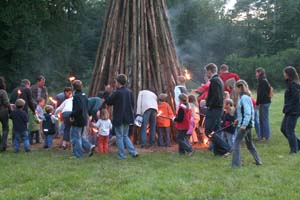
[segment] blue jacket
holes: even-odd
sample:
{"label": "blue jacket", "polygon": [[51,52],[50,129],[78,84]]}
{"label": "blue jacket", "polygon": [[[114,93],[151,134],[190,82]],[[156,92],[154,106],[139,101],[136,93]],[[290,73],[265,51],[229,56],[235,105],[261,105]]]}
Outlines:
{"label": "blue jacket", "polygon": [[241,94],[240,98],[237,105],[237,118],[238,122],[237,126],[240,127],[242,126],[247,128],[255,126],[254,125],[254,109],[251,97],[245,94]]}
{"label": "blue jacket", "polygon": [[134,118],[134,99],[132,91],[125,87],[121,87],[116,90],[106,101],[107,105],[109,105],[113,106],[113,125],[116,126],[120,126],[123,124],[133,124]]}

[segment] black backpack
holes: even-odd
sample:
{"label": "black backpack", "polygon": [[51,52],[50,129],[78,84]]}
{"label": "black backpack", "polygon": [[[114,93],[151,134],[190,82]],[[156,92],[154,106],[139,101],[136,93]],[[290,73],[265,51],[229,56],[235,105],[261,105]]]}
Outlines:
{"label": "black backpack", "polygon": [[45,113],[44,116],[44,118],[42,122],[42,129],[44,134],[47,135],[54,135],[55,133],[55,124],[53,124],[51,119],[51,115],[47,113]]}

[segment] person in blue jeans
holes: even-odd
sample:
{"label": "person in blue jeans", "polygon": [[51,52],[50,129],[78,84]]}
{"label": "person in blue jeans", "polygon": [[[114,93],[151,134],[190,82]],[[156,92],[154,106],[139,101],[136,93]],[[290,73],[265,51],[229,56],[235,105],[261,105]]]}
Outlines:
{"label": "person in blue jeans", "polygon": [[85,126],[87,126],[88,120],[88,99],[86,95],[82,92],[82,82],[79,80],[75,80],[73,83],[73,88],[75,91],[73,98],[73,101],[72,112],[70,116],[70,120],[72,124],[71,126],[70,133],[70,137],[73,148],[73,154],[78,158],[84,157],[83,156],[83,149],[89,150],[89,157],[93,155],[95,147],[95,145],[90,144],[90,143],[87,139],[83,137],[83,131]]}
{"label": "person in blue jeans", "polygon": [[13,142],[15,151],[17,154],[20,150],[20,142],[23,141],[25,151],[29,153],[30,149],[29,135],[27,127],[28,119],[28,115],[23,109],[25,105],[25,101],[22,99],[17,99],[15,103],[16,107],[16,109],[11,112],[10,117],[12,119],[13,125],[13,129],[14,137]]}
{"label": "person in blue jeans", "polygon": [[239,99],[236,110],[237,116],[236,124],[237,128],[237,134],[234,141],[232,151],[233,155],[232,156],[232,167],[240,167],[242,162],[241,159],[241,143],[245,137],[245,139],[246,145],[248,150],[249,150],[253,157],[256,165],[262,165],[262,162],[252,141],[251,136],[251,130],[254,125],[254,109],[253,104],[251,98],[251,93],[248,87],[248,85],[244,80],[240,80],[236,82],[236,91],[239,96]]}
{"label": "person in blue jeans", "polygon": [[300,141],[297,137],[295,133],[295,129],[297,121],[300,115],[300,82],[298,74],[295,68],[290,66],[287,66],[283,71],[283,75],[285,80],[287,84],[287,87],[285,91],[284,100],[284,104],[283,111],[284,115],[281,126],[281,131],[288,141],[290,149],[290,154],[294,154],[298,152],[300,147]]}
{"label": "person in blue jeans", "polygon": [[[143,90],[139,92],[137,102],[137,110],[136,114],[139,115],[143,116],[143,119],[141,128],[140,132],[141,140],[141,148],[154,145],[155,141],[156,127],[157,121],[158,101],[157,97],[155,93],[149,90]],[[150,140],[148,145],[147,143],[147,127],[148,123],[150,127]]]}
{"label": "person in blue jeans", "polygon": [[265,141],[270,139],[271,135],[270,131],[269,114],[269,108],[271,104],[271,100],[270,93],[271,88],[270,84],[267,79],[266,76],[265,70],[262,68],[257,68],[256,71],[256,77],[258,80],[257,92],[257,96],[256,105],[259,106],[259,113],[260,133],[260,137],[257,141]]}
{"label": "person in blue jeans", "polygon": [[207,137],[209,137],[212,144],[212,149],[215,155],[219,155],[228,156],[230,151],[230,147],[220,136],[221,131],[217,131],[220,129],[221,119],[223,111],[224,90],[224,86],[223,82],[220,78],[217,73],[217,67],[214,63],[210,63],[205,66],[206,75],[210,80],[210,85],[208,91],[208,95],[206,99],[206,105],[207,107],[205,123],[205,133]]}
{"label": "person in blue jeans", "polygon": [[106,100],[107,105],[113,106],[113,120],[112,122],[115,134],[116,134],[116,141],[118,149],[118,159],[122,160],[126,159],[125,149],[124,144],[130,155],[135,158],[138,157],[138,153],[135,149],[131,141],[128,136],[129,129],[129,125],[134,123],[134,99],[132,91],[125,86],[127,82],[127,76],[124,74],[119,74],[116,78],[116,91],[112,93],[110,97]]}

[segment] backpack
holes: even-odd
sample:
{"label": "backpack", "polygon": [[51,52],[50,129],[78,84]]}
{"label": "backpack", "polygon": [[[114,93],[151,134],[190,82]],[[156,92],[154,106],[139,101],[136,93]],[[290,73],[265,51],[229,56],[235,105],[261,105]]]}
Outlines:
{"label": "backpack", "polygon": [[44,134],[47,135],[54,135],[55,133],[55,124],[53,124],[51,119],[51,115],[47,113],[45,113],[44,116],[44,118],[42,122],[42,129]]}

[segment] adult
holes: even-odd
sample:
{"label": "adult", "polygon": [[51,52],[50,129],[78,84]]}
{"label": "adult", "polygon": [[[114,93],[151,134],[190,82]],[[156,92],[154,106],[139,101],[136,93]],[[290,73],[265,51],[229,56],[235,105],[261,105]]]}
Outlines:
{"label": "adult", "polygon": [[281,131],[286,138],[287,138],[290,148],[290,154],[293,154],[298,152],[300,147],[300,141],[297,137],[295,133],[295,129],[297,121],[300,115],[300,82],[298,74],[295,68],[290,66],[284,68],[283,73],[284,78],[287,84],[287,87],[285,91],[284,100],[284,104],[283,111],[284,115],[281,126]]}
{"label": "adult", "polygon": [[40,75],[39,75],[36,80],[37,81],[36,84],[32,85],[31,88],[32,97],[35,102],[37,102],[37,99],[41,97],[42,98],[44,98],[47,103],[48,96],[47,87],[46,89],[45,82],[46,80],[44,76]]}
{"label": "adult", "polygon": [[179,96],[182,92],[183,93],[187,95],[188,95],[188,92],[185,83],[186,85],[186,80],[185,76],[180,75],[180,76],[177,77],[177,79],[178,85],[175,86],[174,91],[174,99],[176,108],[177,110],[180,104],[179,100]]}
{"label": "adult", "polygon": [[230,148],[225,142],[219,135],[218,131],[220,128],[220,124],[223,111],[224,85],[217,72],[217,67],[214,63],[210,63],[205,66],[206,75],[210,80],[210,84],[206,101],[207,108],[208,108],[206,112],[205,129],[206,136],[207,136],[212,139],[211,140],[213,145],[213,151],[215,155],[223,155],[228,156]]}
{"label": "adult", "polygon": [[63,137],[62,148],[65,150],[67,148],[67,144],[70,140],[70,129],[71,127],[70,116],[72,112],[73,104],[73,97],[72,90],[68,90],[72,88],[66,87],[64,90],[64,95],[65,99],[55,111],[54,115],[56,115],[56,116],[60,113],[62,114],[63,122],[64,125],[63,130]]}
{"label": "adult", "polygon": [[237,134],[234,141],[233,147],[232,166],[235,167],[240,167],[241,165],[241,143],[244,138],[245,138],[246,145],[248,150],[249,150],[253,157],[256,165],[261,165],[262,163],[260,158],[252,141],[251,136],[251,130],[254,125],[254,109],[253,104],[251,98],[251,92],[249,91],[248,84],[243,80],[239,80],[236,84],[236,90],[239,96],[239,100],[237,106],[237,125],[236,123],[237,129]]}
{"label": "adult", "polygon": [[271,88],[266,76],[265,70],[262,68],[257,68],[256,71],[256,78],[258,79],[257,94],[256,105],[259,106],[259,112],[260,132],[260,136],[262,136],[256,140],[260,141],[264,141],[269,140],[271,135],[270,131],[269,116],[269,108],[271,104],[271,98],[269,95]]}
{"label": "adult", "polygon": [[4,77],[0,77],[0,121],[2,125],[2,135],[0,135],[0,151],[6,151],[7,146],[7,142],[9,127],[9,114],[11,110],[9,101],[8,96],[6,90],[6,85]]}
{"label": "adult", "polygon": [[127,80],[127,76],[123,74],[119,74],[116,78],[116,91],[112,93],[110,97],[106,100],[107,105],[113,106],[113,120],[112,124],[116,135],[116,143],[117,143],[119,159],[122,160],[126,158],[124,144],[129,152],[133,157],[137,157],[138,154],[128,136],[129,129],[129,125],[134,123],[134,99],[132,91],[125,87]]}
{"label": "adult", "polygon": [[101,98],[97,97],[89,97],[88,100],[88,112],[91,117],[92,115],[92,120],[93,122],[97,122],[98,119],[97,114],[97,113],[100,109],[102,105],[103,101],[102,102]]}
{"label": "adult", "polygon": [[220,67],[220,77],[224,84],[224,89],[230,93],[233,88],[234,87],[230,87],[227,82],[228,81],[231,79],[237,81],[240,79],[239,75],[235,73],[229,72],[229,68],[228,65],[224,64],[223,63]]}
{"label": "adult", "polygon": [[57,102],[56,106],[59,107],[65,100],[69,98],[70,94],[72,95],[72,88],[70,87],[65,87],[63,92],[58,93],[54,98]]}
{"label": "adult", "polygon": [[200,94],[199,95],[197,98],[197,101],[200,103],[201,100],[206,100],[208,93],[210,82],[207,77],[206,75],[204,78],[205,79],[205,83],[203,84],[197,88],[196,93]]}
{"label": "adult", "polygon": [[86,95],[82,91],[82,82],[79,80],[75,80],[73,83],[73,88],[75,91],[73,98],[72,112],[70,116],[70,120],[72,123],[70,131],[71,135],[71,141],[73,148],[73,153],[77,158],[81,158],[83,155],[83,151],[82,153],[83,148],[89,150],[89,156],[92,156],[94,152],[95,146],[95,145],[90,144],[90,143],[87,139],[83,137],[83,132],[84,128],[87,124],[88,120],[88,99]]}
{"label": "adult", "polygon": [[[155,141],[156,126],[157,120],[158,103],[157,102],[157,95],[153,92],[149,90],[143,90],[139,92],[137,102],[137,110],[136,114],[138,115],[142,115],[143,119],[141,128],[140,132],[141,140],[141,148],[154,145]],[[150,137],[149,146],[147,143],[147,127],[148,123],[150,127]]]}
{"label": "adult", "polygon": [[20,98],[21,98],[25,101],[25,105],[23,109],[27,114],[28,112],[28,106],[34,114],[35,110],[35,108],[31,92],[30,87],[30,82],[28,79],[24,79],[21,81],[21,85],[17,87],[12,91],[10,99],[10,103],[15,104],[16,100]]}

